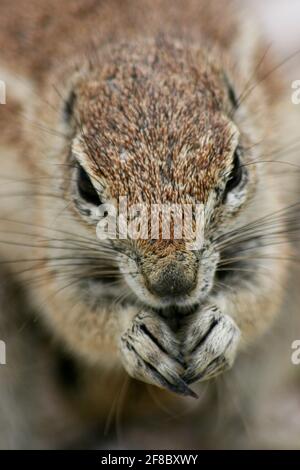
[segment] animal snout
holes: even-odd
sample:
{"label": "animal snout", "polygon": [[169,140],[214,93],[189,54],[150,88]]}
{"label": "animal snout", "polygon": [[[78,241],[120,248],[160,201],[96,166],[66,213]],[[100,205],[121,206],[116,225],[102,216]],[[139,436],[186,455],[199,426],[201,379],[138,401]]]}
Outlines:
{"label": "animal snout", "polygon": [[196,281],[196,277],[192,270],[187,269],[179,263],[175,262],[171,262],[159,270],[159,273],[148,277],[147,282],[149,290],[155,295],[161,297],[180,297],[189,294],[195,286]]}

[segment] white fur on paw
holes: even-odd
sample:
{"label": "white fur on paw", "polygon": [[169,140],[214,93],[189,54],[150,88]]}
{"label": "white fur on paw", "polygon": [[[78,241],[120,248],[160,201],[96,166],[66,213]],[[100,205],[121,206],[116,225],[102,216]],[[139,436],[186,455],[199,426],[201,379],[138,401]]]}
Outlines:
{"label": "white fur on paw", "polygon": [[120,348],[122,361],[126,370],[132,377],[158,386],[183,395],[195,396],[181,377],[184,371],[183,360],[182,356],[179,350],[179,344],[169,327],[152,313],[142,312],[134,318],[131,326],[122,336],[120,342]]}
{"label": "white fur on paw", "polygon": [[207,380],[223,372],[231,367],[235,358],[240,337],[240,330],[230,316],[222,314],[217,307],[211,306],[202,311],[188,327],[185,336],[186,340],[183,351],[187,368],[182,378],[189,384],[198,381]]}

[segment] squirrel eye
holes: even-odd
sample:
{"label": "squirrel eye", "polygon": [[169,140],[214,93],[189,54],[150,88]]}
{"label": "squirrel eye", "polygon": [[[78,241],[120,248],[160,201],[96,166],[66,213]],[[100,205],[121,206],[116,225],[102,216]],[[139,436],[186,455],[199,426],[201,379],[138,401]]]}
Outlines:
{"label": "squirrel eye", "polygon": [[79,166],[78,171],[77,182],[78,190],[80,195],[84,200],[90,204],[92,204],[98,206],[101,204],[101,201],[98,194],[93,185],[88,175],[85,171],[81,166]]}
{"label": "squirrel eye", "polygon": [[235,152],[233,162],[233,166],[226,185],[224,197],[231,191],[239,185],[242,179],[243,172],[241,163],[240,158],[240,149],[238,148]]}

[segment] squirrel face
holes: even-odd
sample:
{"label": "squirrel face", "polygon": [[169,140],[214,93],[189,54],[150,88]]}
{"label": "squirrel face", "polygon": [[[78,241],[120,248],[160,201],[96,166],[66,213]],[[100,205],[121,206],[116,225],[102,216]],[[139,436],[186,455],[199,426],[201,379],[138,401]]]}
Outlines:
{"label": "squirrel face", "polygon": [[[234,222],[240,209],[247,202],[255,177],[244,164],[243,146],[247,144],[247,137],[243,139],[231,116],[235,101],[224,70],[199,50],[185,47],[179,43],[147,43],[142,49],[128,45],[111,52],[102,58],[104,66],[93,68],[77,80],[65,105],[67,125],[72,129],[72,141],[68,159],[69,168],[67,193],[71,200],[71,208],[78,216],[82,223],[91,226],[96,222],[95,209],[101,205],[112,204],[118,214],[120,198],[126,198],[129,209],[133,204],[142,204],[150,214],[154,205],[189,205],[194,210],[197,205],[201,205],[203,213],[199,229],[203,231],[203,241],[198,250],[189,249],[187,241],[174,236],[175,219],[171,217],[172,230],[166,240],[160,231],[154,240],[150,233],[138,239],[115,239],[104,242],[115,251],[115,267],[122,273],[122,282],[129,286],[132,296],[148,306],[160,309],[170,305],[191,306],[203,300],[212,289],[220,253],[215,242],[227,225]],[[192,215],[192,228],[195,229],[195,221]]]}
{"label": "squirrel face", "polygon": [[[82,61],[77,68],[67,60],[66,67],[56,68],[36,84],[42,98],[32,113],[48,132],[41,140],[41,129],[26,128],[27,157],[33,167],[38,165],[47,186],[47,193],[34,195],[33,211],[35,216],[38,245],[33,247],[43,277],[41,286],[33,286],[34,297],[43,307],[43,314],[66,345],[93,364],[98,364],[115,371],[121,362],[130,376],[184,394],[193,394],[185,387],[202,377],[209,378],[232,365],[238,348],[243,347],[265,330],[278,309],[281,293],[277,286],[285,283],[286,265],[278,261],[285,243],[268,243],[274,215],[282,209],[281,190],[263,157],[273,143],[276,115],[269,101],[274,94],[261,71],[257,75],[255,67],[260,51],[253,48],[239,60],[232,50],[222,49],[218,43],[212,49],[200,36],[196,42],[160,39],[148,40],[139,37],[134,43],[109,42],[107,47],[96,50],[89,63]],[[116,215],[124,215],[115,238],[102,239],[103,222],[110,222],[112,206]],[[154,219],[159,228],[152,237],[152,211],[156,205],[176,209],[170,217],[168,237],[164,236],[162,214],[154,209]],[[189,220],[187,234],[178,237],[177,207],[192,207],[192,216],[183,214],[184,223]],[[144,234],[144,217],[148,236],[119,236],[125,222]],[[121,211],[122,198],[126,198],[128,213]],[[131,208],[141,204],[141,218]]]}
{"label": "squirrel face", "polygon": [[[79,4],[64,7],[35,2],[24,15],[22,2],[15,2],[13,16],[0,6],[0,45],[4,45],[1,60],[15,96],[3,113],[4,173],[12,177],[2,201],[2,222],[11,250],[4,256],[12,259],[11,267],[20,278],[30,282],[29,298],[66,348],[93,364],[116,373],[121,362],[130,376],[183,395],[195,396],[189,385],[199,380],[208,380],[232,366],[238,351],[247,346],[269,327],[283,300],[291,254],[289,236],[295,229],[294,205],[284,206],[293,191],[290,173],[285,188],[279,164],[272,156],[286,154],[286,135],[292,119],[286,119],[288,108],[284,88],[265,46],[251,21],[223,1],[189,0],[184,10],[181,3],[149,0],[126,2],[93,2],[89,7]],[[22,204],[11,199],[15,184],[21,185]],[[21,73],[26,90],[21,90],[14,72]],[[8,214],[21,219],[8,221]],[[115,217],[116,234],[111,223]]]}

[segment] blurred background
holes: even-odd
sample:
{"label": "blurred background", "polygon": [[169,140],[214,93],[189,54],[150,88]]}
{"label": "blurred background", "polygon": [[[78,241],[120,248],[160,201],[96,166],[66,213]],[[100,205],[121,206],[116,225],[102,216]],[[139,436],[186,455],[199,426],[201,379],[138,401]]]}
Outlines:
{"label": "blurred background", "polygon": [[[218,433],[221,422],[224,429],[224,434],[229,433],[229,429],[233,429],[238,436],[242,431],[247,442],[259,442],[262,447],[267,448],[276,445],[281,448],[295,447],[300,446],[300,380],[294,376],[300,369],[291,365],[290,358],[290,346],[293,340],[300,339],[300,329],[299,322],[293,323],[287,314],[275,328],[265,347],[275,351],[273,355],[259,356],[259,350],[249,353],[249,362],[254,362],[250,383],[243,376],[239,376],[239,371],[234,375],[224,384],[232,398],[232,403],[224,402],[223,389],[212,389],[212,398],[220,404],[213,409],[213,419],[210,413],[204,413],[201,419],[208,421],[210,434]],[[115,434],[114,438],[104,435],[103,441],[97,438],[86,444],[96,448],[169,448],[208,448],[217,446],[217,442],[206,441],[207,436],[199,433],[196,417],[197,402],[190,403],[183,412],[172,407],[164,408],[165,404],[158,401],[154,389],[152,400],[163,410],[164,416],[160,421],[153,417],[149,416],[137,426],[125,430],[122,416],[121,403],[112,403],[112,410],[109,414],[107,428]],[[282,62],[299,49],[298,54],[284,64],[282,71],[286,78],[286,86],[289,90],[292,80],[300,80],[300,0],[238,0],[247,6],[261,25],[261,31],[271,46],[275,57],[275,64]],[[242,390],[246,403],[250,395],[260,395],[259,405],[249,420],[244,401],[240,403],[236,390]],[[289,298],[289,304],[298,305],[299,279],[295,275],[293,293]],[[254,388],[261,380],[268,384],[263,391]],[[284,324],[290,321],[290,329],[283,338]],[[234,413],[226,413],[226,407],[234,409]],[[242,439],[238,444],[241,448],[246,444]],[[282,341],[278,347],[277,341],[278,335]],[[210,402],[204,405],[211,411]],[[258,352],[258,361],[252,360]],[[206,384],[202,390],[205,395]]]}
{"label": "blurred background", "polygon": [[300,0],[263,0],[242,0],[251,7],[260,21],[261,21],[264,28],[264,32],[270,39],[272,43],[281,54],[285,54],[300,48]]}

